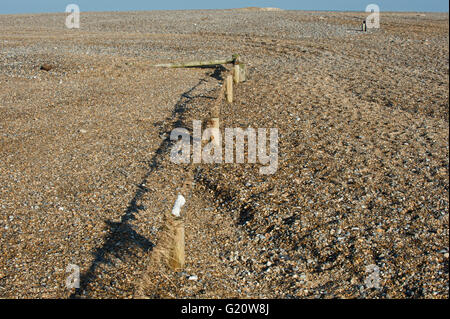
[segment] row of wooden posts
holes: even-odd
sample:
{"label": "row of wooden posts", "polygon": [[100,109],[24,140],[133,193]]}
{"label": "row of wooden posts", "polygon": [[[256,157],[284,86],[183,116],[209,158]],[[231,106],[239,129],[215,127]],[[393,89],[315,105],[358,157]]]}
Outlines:
{"label": "row of wooden posts", "polygon": [[[185,203],[185,198],[180,193],[172,209],[172,213],[167,215],[166,218],[161,243],[159,243],[155,253],[163,257],[169,267],[174,271],[178,271],[184,268],[185,260],[185,225],[180,213],[181,209]],[[217,134],[219,133],[220,123],[220,105],[222,99],[225,95],[227,103],[233,103],[233,85],[247,81],[246,69],[246,65],[240,61],[239,55],[233,55],[230,59],[206,61],[198,61],[185,63],[165,64],[153,65],[157,67],[178,68],[193,67],[215,66],[232,63],[233,67],[225,76],[219,95],[212,108],[211,112],[211,116],[208,122],[208,127],[215,129]],[[211,139],[215,141],[219,141],[215,138],[215,133],[213,133]]]}

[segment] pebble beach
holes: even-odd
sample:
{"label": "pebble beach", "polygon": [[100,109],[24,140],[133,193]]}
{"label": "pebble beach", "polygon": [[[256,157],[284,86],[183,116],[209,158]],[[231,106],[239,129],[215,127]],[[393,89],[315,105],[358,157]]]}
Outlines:
{"label": "pebble beach", "polygon": [[[0,298],[136,298],[138,286],[147,298],[449,298],[449,13],[380,13],[380,28],[360,32],[366,12],[322,12],[245,9],[228,10],[121,12],[81,12],[80,29],[66,29],[66,14],[0,15]],[[235,86],[233,103],[221,102],[220,128],[278,128],[278,168],[273,175],[260,175],[261,164],[176,164],[170,161],[170,135],[173,128],[182,127],[192,131],[194,120],[207,120],[230,66],[195,68],[156,68],[153,64],[228,58],[237,53],[247,68],[247,80]],[[181,271],[148,268],[149,261],[161,235],[165,213],[170,212],[180,191],[187,200],[180,213],[185,223],[186,264]],[[80,288],[67,288],[68,265],[77,265],[81,271]]]}

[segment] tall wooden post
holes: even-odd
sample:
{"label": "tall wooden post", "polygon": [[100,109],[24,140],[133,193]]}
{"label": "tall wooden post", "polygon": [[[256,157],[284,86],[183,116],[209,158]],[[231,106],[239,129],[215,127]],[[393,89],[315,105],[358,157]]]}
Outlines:
{"label": "tall wooden post", "polygon": [[184,222],[181,218],[175,217],[172,224],[173,245],[169,255],[168,262],[169,266],[172,270],[176,271],[180,270],[184,268],[185,260],[185,229]]}
{"label": "tall wooden post", "polygon": [[211,139],[214,143],[216,146],[220,146],[221,141],[220,136],[220,121],[219,117],[213,117],[209,119],[207,123],[207,127],[208,129],[212,129],[211,134]]}
{"label": "tall wooden post", "polygon": [[181,208],[185,203],[185,198],[180,194],[175,202],[167,227],[170,232],[168,235],[172,240],[171,246],[168,255],[168,264],[171,269],[175,271],[183,269],[185,261],[185,228],[183,219],[180,216],[180,212]]}
{"label": "tall wooden post", "polygon": [[232,75],[228,75],[226,79],[226,92],[227,102],[231,104],[232,102],[233,104],[233,77]]}
{"label": "tall wooden post", "polygon": [[245,82],[246,80],[246,65],[244,63],[240,63],[238,64],[239,66],[239,82]]}
{"label": "tall wooden post", "polygon": [[233,76],[234,84],[238,84],[240,81],[240,77],[239,79],[240,73],[240,66],[239,64],[235,64],[233,70]]}

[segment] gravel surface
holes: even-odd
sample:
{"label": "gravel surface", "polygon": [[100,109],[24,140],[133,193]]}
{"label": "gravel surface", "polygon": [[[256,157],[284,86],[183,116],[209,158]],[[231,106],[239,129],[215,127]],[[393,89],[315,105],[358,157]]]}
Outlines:
{"label": "gravel surface", "polygon": [[[449,192],[449,29],[448,14],[414,13],[381,13],[381,29],[363,33],[358,31],[366,13],[340,13],[248,10],[173,11],[113,13],[82,13],[80,30],[67,30],[64,25],[66,14],[0,15],[0,298],[134,298],[140,284],[149,298],[448,298]],[[206,120],[219,92],[225,70],[209,68],[171,69],[153,68],[150,64],[229,57],[238,52],[248,67],[248,81],[237,86],[233,105],[222,104],[221,127],[279,128],[279,167],[274,175],[259,175],[260,164],[207,164],[177,165],[169,161],[171,147],[170,132],[177,127],[192,129],[192,120]],[[181,212],[186,224],[186,268],[179,272],[147,267],[154,248],[161,236],[164,214],[170,211],[178,193],[183,191],[187,201]],[[79,265],[81,273],[81,289],[66,289],[67,265]],[[372,288],[369,281],[376,266],[379,283]],[[47,63],[49,72],[40,68]]]}

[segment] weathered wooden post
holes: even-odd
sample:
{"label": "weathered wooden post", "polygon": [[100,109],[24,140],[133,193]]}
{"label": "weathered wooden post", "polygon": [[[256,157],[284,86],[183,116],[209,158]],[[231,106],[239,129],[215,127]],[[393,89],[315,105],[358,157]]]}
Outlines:
{"label": "weathered wooden post", "polygon": [[220,134],[220,120],[218,116],[217,117],[213,117],[208,120],[207,124],[207,128],[210,129],[211,129],[211,139],[214,143],[216,146],[220,146],[221,141]]}
{"label": "weathered wooden post", "polygon": [[233,104],[233,77],[232,75],[228,75],[226,79],[226,94],[227,102],[231,104],[232,102]]}
{"label": "weathered wooden post", "polygon": [[169,228],[172,233],[172,243],[168,258],[168,263],[170,268],[175,271],[179,270],[184,268],[185,258],[185,227],[183,219],[180,216],[180,212],[181,208],[185,203],[185,199],[182,195],[178,195],[178,197],[173,207],[171,217],[172,219],[169,224]]}
{"label": "weathered wooden post", "polygon": [[246,65],[244,63],[240,63],[238,64],[239,66],[239,82],[245,82],[246,80]]}
{"label": "weathered wooden post", "polygon": [[176,271],[180,270],[184,268],[185,258],[185,230],[184,221],[180,218],[176,218],[173,222],[173,231],[174,231],[173,235],[174,237],[172,251],[168,261],[169,266],[172,270]]}
{"label": "weathered wooden post", "polygon": [[238,84],[240,81],[240,66],[239,64],[235,64],[233,67],[233,79],[235,84]]}

